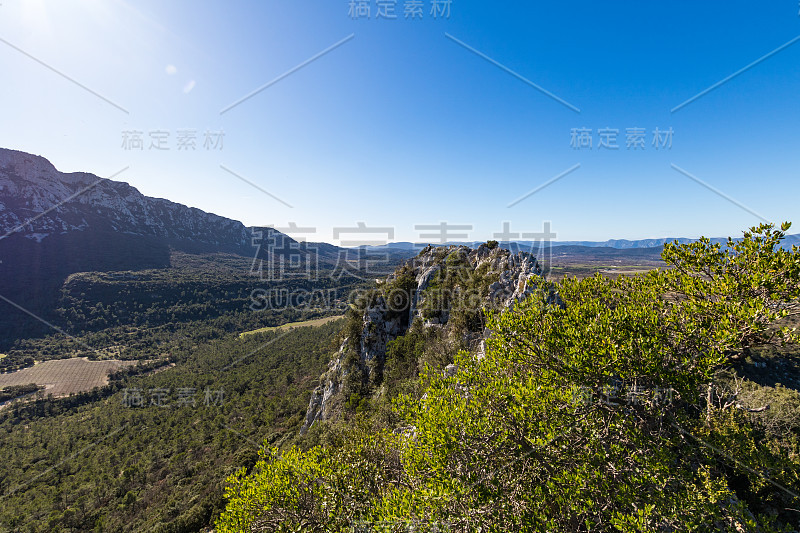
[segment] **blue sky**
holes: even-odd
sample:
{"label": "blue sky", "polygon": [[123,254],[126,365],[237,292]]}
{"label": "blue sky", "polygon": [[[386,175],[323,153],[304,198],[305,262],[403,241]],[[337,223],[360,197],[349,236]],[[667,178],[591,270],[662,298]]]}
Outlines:
{"label": "blue sky", "polygon": [[[1,146],[44,155],[62,171],[87,171],[103,176],[129,182],[145,194],[165,198],[252,224],[315,228],[315,233],[294,236],[336,243],[334,227],[394,227],[393,240],[420,240],[418,225],[446,223],[471,226],[469,240],[489,239],[509,221],[512,231],[537,232],[547,220],[560,241],[737,235],[761,220],[795,220],[799,232],[800,40],[791,44],[676,111],[676,107],[800,36],[799,1],[747,2],[486,2],[451,0],[449,18],[430,16],[432,0],[423,0],[423,19],[405,19],[406,0],[394,2],[397,19],[376,18],[379,1],[370,0],[371,18],[349,16],[349,0],[293,0],[249,2],[78,0],[4,0],[0,6]],[[591,129],[592,148],[571,146],[572,132]],[[653,147],[654,129],[672,132],[672,147]],[[615,150],[599,146],[602,129],[618,130]],[[626,149],[626,140],[636,138],[634,127],[644,130],[644,147]],[[510,207],[513,202],[577,165],[577,169]],[[231,104],[278,78],[275,83],[230,109]],[[195,149],[179,149],[180,140],[195,137]],[[149,146],[161,134],[165,151]],[[139,131],[143,150],[129,144]]]}

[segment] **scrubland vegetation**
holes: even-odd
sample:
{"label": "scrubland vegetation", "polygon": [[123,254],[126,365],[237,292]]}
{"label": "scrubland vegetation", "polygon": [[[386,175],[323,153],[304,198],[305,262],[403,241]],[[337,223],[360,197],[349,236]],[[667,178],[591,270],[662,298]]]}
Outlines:
{"label": "scrubland vegetation", "polygon": [[[779,248],[788,224],[778,229],[764,224],[723,247],[704,239],[688,245],[667,245],[662,256],[668,267],[636,276],[572,278],[545,287],[509,312],[488,314],[487,327],[492,331],[485,356],[462,350],[455,355],[456,372],[447,372],[429,359],[417,375],[397,369],[417,366],[427,347],[412,327],[410,338],[394,341],[392,370],[383,375],[396,395],[373,397],[364,409],[343,412],[340,421],[317,425],[297,447],[271,447],[262,451],[252,471],[241,469],[227,480],[227,508],[216,523],[217,531],[390,531],[582,531],[793,531],[800,522],[800,429],[798,418],[796,330],[800,284],[800,250]],[[788,383],[765,386],[757,370],[778,367]],[[554,304],[548,291],[557,290],[561,304]]]}

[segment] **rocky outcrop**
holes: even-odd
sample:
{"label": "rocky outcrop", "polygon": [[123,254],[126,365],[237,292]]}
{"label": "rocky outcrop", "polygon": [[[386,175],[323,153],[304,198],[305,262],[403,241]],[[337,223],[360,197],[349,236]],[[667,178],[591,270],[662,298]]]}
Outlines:
{"label": "rocky outcrop", "polygon": [[350,372],[363,372],[368,379],[372,372],[376,371],[376,366],[380,367],[385,359],[387,343],[406,333],[407,326],[403,317],[391,312],[390,306],[383,296],[379,296],[374,303],[364,311],[360,334],[357,342],[358,364],[352,368],[344,364],[348,351],[354,350],[351,338],[345,340],[334,358],[330,361],[328,371],[322,376],[320,385],[313,391],[307,412],[305,422],[301,430],[301,435],[317,421],[331,419],[334,408],[345,398],[337,398],[343,382]]}
{"label": "rocky outcrop", "polygon": [[[364,308],[360,316],[360,327],[351,329],[350,334],[331,361],[327,372],[321,376],[319,385],[312,393],[301,434],[305,433],[314,423],[334,418],[347,398],[342,398],[342,388],[347,379],[357,379],[360,374],[368,380],[373,372],[381,372],[386,355],[387,343],[407,333],[416,320],[425,328],[452,328],[451,317],[462,310],[455,309],[455,301],[472,306],[478,310],[482,308],[505,309],[526,297],[542,280],[542,271],[533,254],[522,252],[513,254],[506,250],[484,244],[474,249],[464,246],[428,247],[380,284],[380,290]],[[478,350],[483,349],[483,339],[488,333],[481,328],[476,331],[464,331],[459,333],[474,340]],[[442,305],[430,306],[429,302],[446,302]]]}

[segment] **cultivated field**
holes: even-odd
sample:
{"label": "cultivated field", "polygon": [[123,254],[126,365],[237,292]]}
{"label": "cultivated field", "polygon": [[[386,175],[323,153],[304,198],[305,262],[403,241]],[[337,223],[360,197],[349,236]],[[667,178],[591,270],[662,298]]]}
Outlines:
{"label": "cultivated field", "polygon": [[108,380],[108,374],[125,367],[135,365],[138,361],[91,361],[84,357],[40,362],[31,367],[6,374],[0,374],[0,389],[10,386],[23,385],[33,383],[45,386],[44,394],[51,394],[56,397],[89,390],[107,384]]}
{"label": "cultivated field", "polygon": [[329,322],[337,320],[342,318],[341,314],[336,316],[333,316],[310,320],[290,323],[274,327],[267,327],[241,333],[240,337],[253,334],[266,332],[281,329],[286,330],[301,327],[309,327],[307,326],[315,327],[323,325]]}
{"label": "cultivated field", "polygon": [[620,275],[632,276],[640,274],[656,268],[665,268],[665,263],[660,259],[661,248],[637,249],[618,249],[571,246],[553,247],[551,254],[545,254],[540,258],[548,280],[555,281],[560,281],[566,278],[575,278],[582,279],[600,273],[604,276],[614,278]]}

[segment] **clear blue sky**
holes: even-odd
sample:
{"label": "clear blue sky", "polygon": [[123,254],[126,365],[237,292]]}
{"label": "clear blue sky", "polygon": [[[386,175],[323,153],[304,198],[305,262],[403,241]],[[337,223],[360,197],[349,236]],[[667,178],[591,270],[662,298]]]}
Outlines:
{"label": "clear blue sky", "polygon": [[[423,19],[405,19],[406,0],[393,2],[397,19],[375,19],[381,2],[371,0],[371,18],[351,18],[349,0],[226,1],[4,0],[0,6],[1,146],[44,155],[63,171],[88,171],[106,178],[129,166],[119,177],[149,196],[162,197],[255,225],[314,227],[309,240],[334,242],[333,227],[395,227],[394,240],[419,240],[418,224],[473,224],[469,239],[489,239],[508,220],[513,231],[540,231],[547,220],[560,240],[736,235],[763,217],[771,221],[794,220],[800,232],[800,101],[800,42],[793,43],[678,110],[673,109],[800,35],[798,0],[702,2],[611,2],[451,1],[449,18],[430,16],[432,0],[422,1]],[[673,130],[672,147],[656,149],[651,141],[654,129]],[[236,106],[229,106],[338,43],[336,47]],[[571,146],[572,131],[581,128],[591,129],[592,148]],[[628,128],[644,129],[644,149],[626,150]],[[599,147],[603,128],[618,129],[617,151]],[[577,169],[509,208],[512,203],[576,165]],[[143,150],[131,149],[126,132],[141,131]],[[221,146],[206,146],[206,132],[224,132]],[[159,131],[168,133],[164,151],[149,147]],[[178,150],[180,138],[191,138],[194,129],[196,150]]]}

